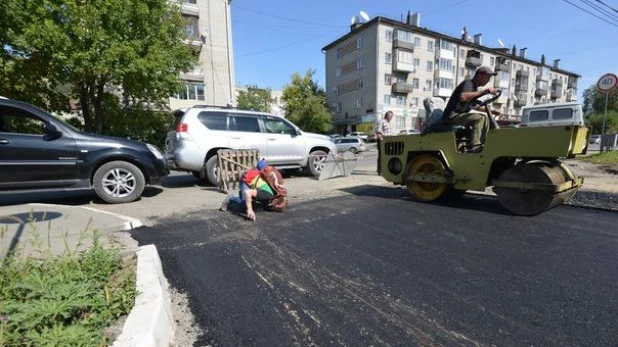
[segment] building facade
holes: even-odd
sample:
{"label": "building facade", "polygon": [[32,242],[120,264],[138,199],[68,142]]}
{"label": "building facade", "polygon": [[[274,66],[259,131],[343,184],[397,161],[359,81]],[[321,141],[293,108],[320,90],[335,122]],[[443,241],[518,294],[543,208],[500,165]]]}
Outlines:
{"label": "building facade", "polygon": [[170,0],[169,3],[179,5],[186,24],[187,39],[185,43],[193,48],[197,61],[192,70],[180,76],[185,85],[185,89],[178,94],[173,96],[169,100],[169,108],[174,109],[192,106],[196,104],[223,105],[234,103],[235,95],[234,87],[235,82],[231,22],[230,0],[215,1],[211,0]]}
{"label": "building facade", "polygon": [[333,110],[333,122],[338,133],[361,131],[372,134],[377,122],[387,110],[393,111],[395,132],[405,129],[419,129],[424,121],[423,99],[430,97],[448,99],[457,85],[474,74],[475,70],[482,65],[491,66],[498,74],[489,83],[502,90],[502,96],[491,105],[503,113],[516,117],[521,114],[521,107],[540,103],[576,101],[578,75],[560,68],[560,59],[555,60],[552,65],[547,65],[543,56],[539,62],[526,58],[526,49],[508,48],[492,48],[482,45],[482,35],[469,36],[464,28],[462,38],[456,38],[420,27],[420,14],[409,13],[404,22],[378,16],[365,23],[356,23],[351,26],[351,31],[323,48],[326,64],[326,89],[327,99]]}

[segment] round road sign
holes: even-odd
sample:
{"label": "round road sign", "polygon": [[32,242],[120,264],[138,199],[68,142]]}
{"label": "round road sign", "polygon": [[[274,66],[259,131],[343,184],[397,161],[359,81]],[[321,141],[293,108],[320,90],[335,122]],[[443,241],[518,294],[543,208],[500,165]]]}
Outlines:
{"label": "round road sign", "polygon": [[618,78],[615,74],[609,73],[604,75],[598,80],[597,85],[597,89],[602,92],[608,92],[615,88],[618,83]]}

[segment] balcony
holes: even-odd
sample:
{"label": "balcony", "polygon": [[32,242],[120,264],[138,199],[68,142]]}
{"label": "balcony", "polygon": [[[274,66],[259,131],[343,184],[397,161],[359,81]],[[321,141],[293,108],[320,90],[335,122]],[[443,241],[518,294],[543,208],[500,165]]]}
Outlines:
{"label": "balcony", "polygon": [[182,3],[181,8],[181,13],[185,15],[198,16],[199,16],[200,12],[199,9],[196,4],[184,3]]}
{"label": "balcony", "polygon": [[562,81],[558,79],[554,79],[552,82],[551,92],[550,97],[553,99],[557,99],[562,97],[563,91],[562,85],[563,85]]}
{"label": "balcony", "polygon": [[393,71],[404,72],[415,72],[415,68],[413,63],[411,62],[406,62],[396,61],[395,58],[392,64],[392,69]]}
{"label": "balcony", "polygon": [[536,89],[535,92],[535,97],[542,97],[547,95],[547,90],[545,89]]}
{"label": "balcony", "polygon": [[528,85],[529,83],[529,75],[528,71],[520,70],[516,72],[515,89],[516,92],[527,92],[529,89]]}
{"label": "balcony", "polygon": [[568,89],[572,89],[577,88],[577,78],[573,77],[569,77],[568,80],[567,87]]}
{"label": "balcony", "polygon": [[436,97],[449,97],[452,95],[453,89],[439,88],[434,88],[433,92],[433,96]]}
{"label": "balcony", "polygon": [[523,107],[527,105],[527,94],[525,93],[521,93],[519,98],[518,99],[514,101],[514,106],[517,107]]}
{"label": "balcony", "polygon": [[184,73],[180,73],[179,77],[183,80],[190,81],[195,81],[204,82],[204,75],[203,70],[199,70],[186,72]]}
{"label": "balcony", "polygon": [[480,66],[481,66],[482,61],[481,60],[481,53],[477,51],[473,50],[469,50],[467,53],[465,64],[467,67],[476,68]]}
{"label": "balcony", "polygon": [[577,101],[577,91],[575,90],[569,90],[566,95],[566,102],[573,102]]}
{"label": "balcony", "polygon": [[414,52],[414,47],[415,49],[414,43],[406,41],[399,39],[394,39],[393,42],[393,49],[402,49],[407,51]]}
{"label": "balcony", "polygon": [[495,70],[496,71],[509,71],[509,65],[506,59],[496,59]]}
{"label": "balcony", "polygon": [[405,94],[413,92],[413,85],[409,83],[399,82],[397,82],[392,85],[392,93],[403,93]]}

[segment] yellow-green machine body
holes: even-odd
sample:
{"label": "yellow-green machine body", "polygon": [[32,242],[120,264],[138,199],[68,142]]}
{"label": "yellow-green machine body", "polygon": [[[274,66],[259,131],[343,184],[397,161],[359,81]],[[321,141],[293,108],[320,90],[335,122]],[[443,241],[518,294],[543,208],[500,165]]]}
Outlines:
{"label": "yellow-green machine body", "polygon": [[442,197],[453,191],[464,191],[469,190],[482,191],[492,186],[502,205],[514,213],[524,215],[534,215],[555,206],[569,199],[582,185],[584,179],[576,177],[570,169],[560,159],[573,157],[586,153],[588,143],[589,129],[581,126],[551,126],[543,127],[497,128],[488,130],[482,153],[464,153],[460,150],[462,142],[453,131],[414,135],[389,136],[384,139],[380,148],[381,174],[387,181],[406,186],[414,198],[424,201],[431,201]]}

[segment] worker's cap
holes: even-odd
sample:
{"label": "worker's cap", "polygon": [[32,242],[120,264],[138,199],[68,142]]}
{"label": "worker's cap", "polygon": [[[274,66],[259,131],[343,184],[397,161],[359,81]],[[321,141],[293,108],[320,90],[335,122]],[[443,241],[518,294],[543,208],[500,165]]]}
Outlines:
{"label": "worker's cap", "polygon": [[268,164],[267,164],[266,160],[262,158],[262,159],[259,160],[257,164],[257,169],[260,170],[264,169]]}
{"label": "worker's cap", "polygon": [[476,71],[477,74],[481,73],[491,75],[497,75],[497,74],[494,70],[487,66],[480,66]]}

